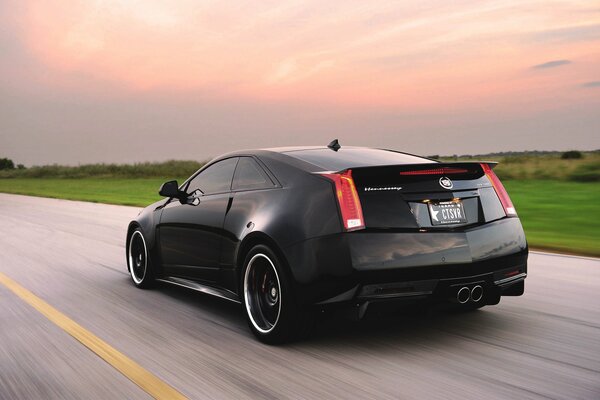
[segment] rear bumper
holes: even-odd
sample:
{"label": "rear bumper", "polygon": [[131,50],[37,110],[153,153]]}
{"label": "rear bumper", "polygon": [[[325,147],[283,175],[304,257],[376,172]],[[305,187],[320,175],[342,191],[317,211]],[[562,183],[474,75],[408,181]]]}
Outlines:
{"label": "rear bumper", "polygon": [[[436,279],[417,281],[359,285],[343,294],[316,304],[323,307],[350,304],[354,306],[360,306],[366,303],[374,304],[391,302],[395,304],[410,303],[417,301],[427,301],[431,303],[458,303],[458,291],[466,287],[468,291],[476,287],[481,289],[481,298],[476,299],[477,303],[490,305],[498,303],[501,296],[518,296],[523,294],[526,272],[520,272],[516,274],[513,268],[508,269],[481,275],[448,279]],[[468,298],[464,303],[472,301]],[[505,277],[508,273],[511,277]]]}
{"label": "rear bumper", "polygon": [[517,218],[507,218],[462,231],[430,232],[383,232],[359,231],[328,236],[305,241],[284,250],[297,285],[297,295],[303,304],[329,304],[353,301],[380,301],[392,299],[447,298],[449,289],[456,285],[482,283],[488,293],[502,295],[518,295],[514,288],[522,284],[527,272],[528,248],[520,222]]}
{"label": "rear bumper", "polygon": [[349,290],[326,300],[316,303],[317,306],[325,307],[343,305],[361,306],[365,304],[386,303],[390,302],[395,304],[425,301],[432,303],[459,302],[457,297],[459,289],[467,287],[469,291],[478,285],[482,291],[482,297],[475,302],[490,305],[498,303],[501,296],[518,296],[523,294],[524,288],[524,282],[527,275],[525,264],[484,274],[441,279],[432,279],[413,281],[404,281],[358,284]]}

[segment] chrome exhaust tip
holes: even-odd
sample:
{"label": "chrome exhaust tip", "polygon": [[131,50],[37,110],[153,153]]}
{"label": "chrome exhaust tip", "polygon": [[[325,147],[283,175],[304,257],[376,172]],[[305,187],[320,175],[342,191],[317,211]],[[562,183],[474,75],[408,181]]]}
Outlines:
{"label": "chrome exhaust tip", "polygon": [[470,292],[470,299],[474,302],[479,302],[483,297],[483,290],[482,286],[478,285],[477,285],[473,287]]}
{"label": "chrome exhaust tip", "polygon": [[459,304],[464,304],[469,301],[471,294],[471,292],[468,287],[467,288],[466,286],[459,289],[456,296],[456,299]]}

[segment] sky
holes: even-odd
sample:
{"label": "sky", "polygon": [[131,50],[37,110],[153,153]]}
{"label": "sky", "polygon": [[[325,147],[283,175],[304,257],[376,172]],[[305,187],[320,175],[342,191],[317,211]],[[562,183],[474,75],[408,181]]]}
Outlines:
{"label": "sky", "polygon": [[204,160],[231,150],[294,145],[325,145],[337,137],[342,145],[388,148],[424,155],[477,154],[502,151],[600,149],[600,3],[596,1],[509,0],[493,1],[320,1],[92,0],[0,0],[0,155],[26,165],[156,161],[171,159]]}

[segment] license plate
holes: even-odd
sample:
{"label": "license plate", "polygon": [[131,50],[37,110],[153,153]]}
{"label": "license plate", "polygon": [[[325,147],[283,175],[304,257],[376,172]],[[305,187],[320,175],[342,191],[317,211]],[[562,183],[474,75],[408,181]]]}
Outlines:
{"label": "license plate", "polygon": [[429,212],[431,219],[432,225],[437,226],[437,225],[458,224],[467,223],[463,205],[461,201],[446,201],[448,202],[428,203]]}

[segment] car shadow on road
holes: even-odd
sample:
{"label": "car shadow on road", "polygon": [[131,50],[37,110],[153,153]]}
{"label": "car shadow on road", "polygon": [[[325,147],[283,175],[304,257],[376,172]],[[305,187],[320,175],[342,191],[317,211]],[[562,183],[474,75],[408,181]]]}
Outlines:
{"label": "car shadow on road", "polygon": [[[392,312],[368,315],[363,320],[354,320],[340,313],[331,313],[319,317],[311,336],[302,340],[283,346],[287,348],[300,348],[306,346],[339,346],[345,344],[354,347],[372,347],[379,343],[398,343],[413,341],[417,338],[421,341],[429,339],[438,342],[452,341],[452,337],[480,337],[489,335],[500,330],[519,329],[519,324],[514,322],[514,315],[498,312],[502,306],[489,306],[480,310],[467,312],[460,312],[428,307],[421,307]],[[204,320],[208,320],[229,330],[233,330],[253,340],[252,335],[248,328],[240,305],[235,303],[191,290],[167,284],[158,284],[155,290],[170,298],[193,308],[196,315]]]}
{"label": "car shadow on road", "polygon": [[462,312],[441,309],[421,308],[391,313],[373,315],[358,321],[335,315],[320,321],[311,337],[294,345],[299,347],[306,346],[340,346],[359,347],[371,351],[379,349],[384,353],[390,343],[400,346],[404,343],[429,343],[435,347],[453,344],[458,338],[477,340],[487,337],[514,325],[519,329],[519,324],[514,324],[513,317],[504,313],[497,312],[497,308],[493,306],[474,311]]}
{"label": "car shadow on road", "polygon": [[237,327],[245,328],[246,325],[240,304],[199,292],[186,288],[180,287],[166,283],[158,283],[154,289],[167,296],[182,303],[193,306],[198,312],[202,314],[203,319],[209,319],[215,321],[226,321]]}

